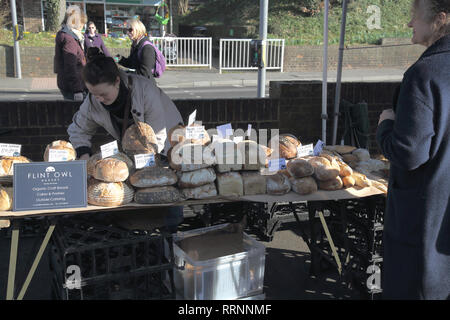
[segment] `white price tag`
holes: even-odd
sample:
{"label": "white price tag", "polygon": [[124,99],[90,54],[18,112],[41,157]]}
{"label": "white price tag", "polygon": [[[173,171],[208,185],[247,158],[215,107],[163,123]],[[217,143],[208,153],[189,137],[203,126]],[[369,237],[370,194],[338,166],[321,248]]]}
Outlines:
{"label": "white price tag", "polygon": [[232,127],[230,123],[216,127],[218,134],[221,138],[226,139],[227,137],[232,135],[233,133]]}
{"label": "white price tag", "polygon": [[248,124],[248,127],[246,135],[249,137],[251,136],[251,132],[252,126],[251,124]]}
{"label": "white price tag", "polygon": [[269,160],[268,167],[270,172],[271,171],[277,171],[286,169],[286,162],[285,158],[278,158],[280,159],[275,159]]}
{"label": "white price tag", "polygon": [[314,154],[313,144],[307,144],[309,145],[298,146],[297,149],[297,157],[302,157],[311,155],[315,155]]}
{"label": "white price tag", "polygon": [[233,137],[233,140],[236,144],[243,141],[244,139],[244,137],[242,136],[235,136],[237,137]]}
{"label": "white price tag", "polygon": [[48,160],[49,162],[68,161],[69,155],[69,154],[68,150],[49,149],[49,155]]}
{"label": "white price tag", "polygon": [[197,110],[193,110],[195,111],[189,115],[188,122],[188,126],[191,126],[193,123],[194,125],[194,123],[196,119],[196,114]]}
{"label": "white price tag", "polygon": [[319,139],[314,147],[314,155],[317,156],[322,152],[324,144],[324,142]]}
{"label": "white price tag", "polygon": [[115,155],[116,154],[119,152],[117,141],[117,140],[114,141],[109,143],[101,146],[101,152],[102,158],[104,158]]}
{"label": "white price tag", "polygon": [[21,149],[21,145],[15,144],[5,144],[1,143],[0,146],[0,156],[20,156]]}
{"label": "white price tag", "polygon": [[205,132],[204,126],[192,126],[190,127],[186,127],[186,139],[203,139],[204,137],[204,130]]}
{"label": "white price tag", "polygon": [[140,169],[146,167],[154,166],[155,164],[155,159],[154,154],[136,154],[138,155],[134,155],[136,169]]}

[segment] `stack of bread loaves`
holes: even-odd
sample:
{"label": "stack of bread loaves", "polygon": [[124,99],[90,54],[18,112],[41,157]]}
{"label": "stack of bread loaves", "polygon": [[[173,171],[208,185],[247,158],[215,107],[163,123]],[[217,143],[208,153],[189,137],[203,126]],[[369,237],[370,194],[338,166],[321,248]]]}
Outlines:
{"label": "stack of bread loaves", "polygon": [[243,163],[241,174],[243,186],[243,194],[248,195],[267,194],[267,176],[261,174],[260,170],[265,167],[268,155],[273,151],[269,148],[266,148],[252,140],[245,140],[238,143],[237,147],[241,154]]}

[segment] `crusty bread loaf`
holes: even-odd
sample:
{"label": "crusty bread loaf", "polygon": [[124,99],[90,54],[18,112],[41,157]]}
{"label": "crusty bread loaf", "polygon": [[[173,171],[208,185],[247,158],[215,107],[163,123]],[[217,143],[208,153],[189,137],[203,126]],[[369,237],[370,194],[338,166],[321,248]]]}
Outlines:
{"label": "crusty bread loaf", "polygon": [[352,175],[348,175],[350,176],[345,176],[341,177],[343,184],[345,188],[353,187],[355,184],[355,180]]}
{"label": "crusty bread loaf", "polygon": [[308,161],[304,159],[299,158],[289,161],[286,166],[287,170],[292,177],[296,178],[300,178],[313,175],[314,171],[313,167]]}
{"label": "crusty bread loaf", "polygon": [[212,146],[214,150],[216,165],[215,164],[216,171],[220,173],[232,171],[238,171],[242,169],[243,165],[243,157],[241,152],[238,148],[236,143],[232,141],[220,141],[218,142],[213,142]]}
{"label": "crusty bread loaf", "polygon": [[369,187],[371,186],[371,182],[367,177],[367,176],[358,172],[353,172],[352,176],[355,180],[355,185],[361,187]]}
{"label": "crusty bread loaf", "polygon": [[76,159],[76,152],[74,148],[71,143],[66,141],[61,140],[57,140],[47,145],[44,154],[44,160],[45,162],[49,161],[49,150],[66,150],[68,155],[68,157],[67,161],[71,161]]}
{"label": "crusty bread loaf", "polygon": [[330,191],[332,191],[342,189],[343,185],[343,183],[342,179],[338,176],[335,177],[335,178],[328,180],[324,181],[318,180],[318,185],[319,189]]}
{"label": "crusty bread loaf", "polygon": [[256,142],[251,140],[240,141],[237,145],[238,149],[241,153],[243,165],[242,170],[258,170],[266,165],[267,160],[266,151],[268,151]]}
{"label": "crusty bread loaf", "polygon": [[0,219],[0,229],[5,228],[9,228],[10,226],[10,220]]}
{"label": "crusty bread loaf", "polygon": [[313,166],[314,170],[314,175],[317,180],[325,181],[333,179],[339,175],[340,169],[339,165],[336,160],[330,162],[327,158],[316,156],[308,158],[309,163]]}
{"label": "crusty bread loaf", "polygon": [[359,160],[360,161],[366,161],[370,159],[370,154],[368,150],[363,148],[359,148],[352,151],[352,155],[355,155]]}
{"label": "crusty bread loaf", "polygon": [[199,144],[193,144],[186,140],[177,144],[169,149],[167,154],[169,165],[171,168],[177,171],[192,171],[204,168],[209,167],[215,164],[215,158],[213,146],[209,145],[207,146]]}
{"label": "crusty bread loaf", "polygon": [[134,190],[127,183],[123,182],[105,182],[92,178],[91,177],[88,181],[87,193],[88,203],[93,205],[104,206],[115,206],[127,204],[133,200]]}
{"label": "crusty bread loaf", "polygon": [[182,196],[179,190],[172,186],[162,186],[164,187],[143,188],[136,191],[134,199],[136,203],[145,204],[170,203],[178,202],[182,200]]}
{"label": "crusty bread loaf", "polygon": [[[279,152],[279,158],[291,159],[297,157],[297,147],[301,146],[302,145],[300,141],[293,135],[289,134],[281,134],[278,136]],[[276,147],[274,144],[275,141],[272,139],[269,144],[269,147],[273,149]]]}
{"label": "crusty bread loaf", "polygon": [[182,196],[186,199],[203,199],[211,197],[217,196],[217,190],[215,184],[216,183],[210,183],[194,188],[186,188],[180,189]]}
{"label": "crusty bread loaf", "polygon": [[266,194],[267,192],[267,176],[263,175],[261,175],[259,171],[242,171],[241,174],[243,182],[243,187],[244,195],[249,195]]}
{"label": "crusty bread loaf", "polygon": [[[134,173],[135,169],[134,163],[125,153],[119,152],[116,154],[102,159],[101,152],[94,154],[88,159],[87,164],[87,173],[89,176],[96,177],[101,180],[100,175],[102,175],[102,171],[106,169],[106,174],[110,176],[115,174],[108,170],[106,165],[109,161],[109,166],[114,166],[114,163],[107,159],[115,159],[120,162],[123,162],[126,166],[128,171],[128,175]],[[125,170],[122,164],[115,168],[120,172],[116,175],[121,177],[122,179],[125,174],[126,176]],[[108,182],[114,182],[113,180]]]}
{"label": "crusty bread loaf", "polygon": [[338,162],[340,169],[339,176],[343,177],[347,176],[351,176],[353,173],[353,171],[351,167],[343,161],[341,160],[336,161]]}
{"label": "crusty bread loaf", "polygon": [[333,151],[335,151],[342,155],[350,153],[356,149],[357,148],[353,146],[341,145],[327,145],[323,147],[323,149]]}
{"label": "crusty bread loaf", "polygon": [[[203,138],[201,139],[186,139],[186,127],[188,126],[179,125],[174,126],[176,127],[171,128],[168,132],[168,138],[172,147],[179,143],[179,142],[183,142],[185,141],[189,143],[205,145],[209,143],[211,140],[209,135],[207,131],[203,129]],[[200,124],[195,123],[190,126],[200,126]]]}
{"label": "crusty bread loaf", "polygon": [[314,178],[310,176],[305,176],[307,177],[297,178],[290,178],[289,180],[293,191],[301,195],[304,195],[313,193],[317,191],[318,187],[316,182]]}
{"label": "crusty bread loaf", "polygon": [[130,126],[125,132],[124,136],[122,140],[122,149],[127,155],[131,157],[137,154],[157,154],[158,150],[157,141],[155,133],[152,127],[148,124],[140,121]]}
{"label": "crusty bread loaf", "polygon": [[129,171],[126,163],[120,160],[113,158],[106,158],[97,162],[93,174],[93,178],[107,182],[122,182],[126,180],[129,175]]}
{"label": "crusty bread loaf", "polygon": [[32,161],[31,160],[23,156],[2,156],[0,159],[0,176],[12,176],[14,173],[14,169],[13,171],[14,165],[12,164],[17,163],[29,163]]}
{"label": "crusty bread loaf", "polygon": [[171,169],[157,166],[143,168],[130,175],[129,180],[130,184],[138,188],[156,187],[160,186],[173,185],[177,183],[178,179],[177,175]]}
{"label": "crusty bread loaf", "polygon": [[178,186],[181,188],[192,188],[211,183],[216,180],[216,174],[213,168],[204,168],[198,170],[182,172],[177,172],[178,178]]}
{"label": "crusty bread loaf", "polygon": [[7,211],[12,209],[13,197],[13,188],[11,187],[6,187],[0,186],[0,211]]}
{"label": "crusty bread loaf", "polygon": [[217,178],[216,185],[217,183],[218,194],[224,196],[242,196],[244,193],[242,175],[238,172],[227,172],[225,173],[218,173]]}
{"label": "crusty bread loaf", "polygon": [[346,154],[342,156],[342,160],[352,168],[356,168],[359,162],[359,158],[355,155],[351,154]]}
{"label": "crusty bread loaf", "polygon": [[280,173],[277,173],[273,175],[269,175],[266,177],[267,185],[267,193],[269,194],[278,195],[282,195],[288,193],[291,189],[291,185],[288,177]]}

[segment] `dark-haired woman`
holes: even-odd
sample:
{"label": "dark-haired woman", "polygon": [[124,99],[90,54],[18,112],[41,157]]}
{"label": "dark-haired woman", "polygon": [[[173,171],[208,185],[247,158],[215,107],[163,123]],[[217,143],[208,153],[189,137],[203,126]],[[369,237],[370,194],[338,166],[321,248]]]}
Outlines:
{"label": "dark-haired woman", "polygon": [[381,113],[377,132],[377,140],[384,154],[391,164],[386,212],[384,218],[382,286],[384,299],[450,299],[450,0],[414,0],[413,5],[413,16],[408,26],[413,28],[413,43],[428,47],[418,60],[404,74],[394,112],[391,108]]}

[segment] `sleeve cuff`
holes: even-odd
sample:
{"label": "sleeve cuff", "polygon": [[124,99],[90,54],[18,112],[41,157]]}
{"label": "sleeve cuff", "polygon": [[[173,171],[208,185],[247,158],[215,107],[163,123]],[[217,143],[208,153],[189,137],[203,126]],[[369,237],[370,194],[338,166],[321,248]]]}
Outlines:
{"label": "sleeve cuff", "polygon": [[88,153],[90,157],[92,154],[91,148],[86,146],[81,146],[83,147],[79,147],[74,150],[76,150],[77,158],[81,157],[82,155],[87,153],[87,155]]}

